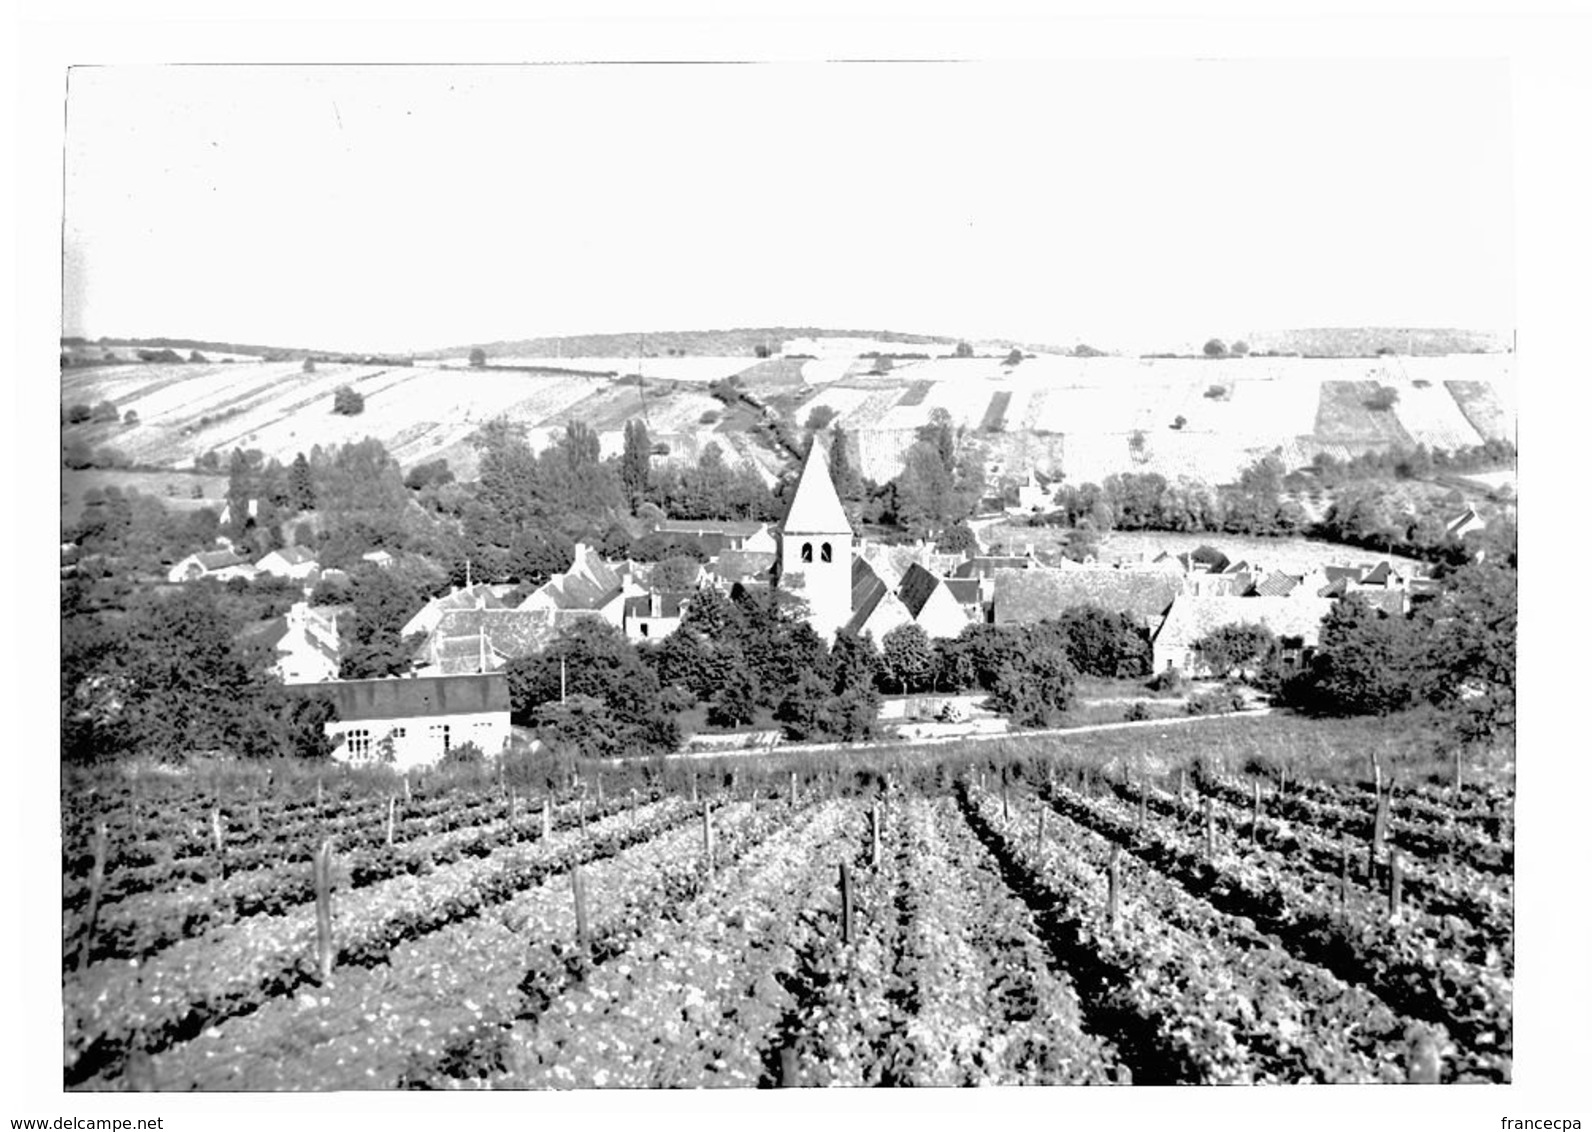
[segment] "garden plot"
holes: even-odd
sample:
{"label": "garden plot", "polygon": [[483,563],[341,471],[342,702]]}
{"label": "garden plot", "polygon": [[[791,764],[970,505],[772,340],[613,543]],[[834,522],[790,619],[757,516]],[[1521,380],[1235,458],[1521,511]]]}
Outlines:
{"label": "garden plot", "polygon": [[1432,448],[1441,448],[1451,451],[1482,443],[1486,439],[1466,416],[1447,387],[1440,382],[1419,388],[1405,381],[1396,385],[1400,397],[1395,409],[1400,422],[1417,442]]}
{"label": "garden plot", "polygon": [[1314,436],[1321,441],[1412,446],[1412,439],[1391,410],[1376,410],[1367,407],[1366,402],[1383,386],[1375,381],[1346,381],[1330,380],[1322,383]]}
{"label": "garden plot", "polygon": [[1507,408],[1501,401],[1498,387],[1485,381],[1451,380],[1443,383],[1465,417],[1482,437],[1513,442],[1515,437],[1516,417],[1512,406]]}
{"label": "garden plot", "polygon": [[1183,387],[1184,396],[1178,411],[1187,418],[1186,431],[1216,434],[1237,438],[1308,436],[1314,431],[1320,395],[1319,382],[1294,376],[1269,379],[1235,381],[1226,386],[1230,392],[1222,399],[1205,397],[1210,384],[1190,384]]}
{"label": "garden plot", "polygon": [[937,381],[925,386],[914,384],[908,391],[923,388],[923,397],[915,404],[907,404],[904,396],[899,398],[872,423],[876,427],[888,429],[918,428],[928,424],[935,409],[942,409],[949,413],[954,427],[976,429],[981,424],[992,394],[1003,388],[994,382],[962,379]]}
{"label": "garden plot", "polygon": [[[901,395],[902,389],[898,384],[887,388],[876,389],[868,393],[865,399],[842,418],[839,423],[846,429],[889,429],[883,422]],[[927,413],[919,409],[923,419],[915,423],[927,423]]]}

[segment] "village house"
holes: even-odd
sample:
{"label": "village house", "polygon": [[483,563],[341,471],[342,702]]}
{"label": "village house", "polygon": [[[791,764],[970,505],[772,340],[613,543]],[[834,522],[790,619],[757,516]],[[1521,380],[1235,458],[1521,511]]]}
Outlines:
{"label": "village house", "polygon": [[332,759],[350,765],[387,764],[400,771],[436,763],[452,749],[470,743],[488,755],[496,755],[507,745],[510,735],[510,698],[507,677],[499,674],[338,681],[297,685],[295,692],[332,701],[338,718],[325,724],[325,734],[335,742]]}
{"label": "village house", "polygon": [[521,610],[579,611],[596,612],[615,627],[622,627],[626,584],[630,573],[627,563],[617,568],[604,561],[594,548],[577,543],[570,568],[554,576],[530,595],[517,607]]}
{"label": "village house", "polygon": [[273,670],[285,684],[303,684],[335,680],[340,669],[340,638],[335,613],[310,606],[307,602],[301,601],[292,605],[283,619],[283,634],[274,642],[278,655]]}
{"label": "village house", "polygon": [[1155,570],[1126,570],[1100,566],[1071,569],[999,569],[994,576],[993,617],[996,625],[1029,624],[1056,617],[1069,608],[1092,605],[1111,613],[1127,615],[1134,624],[1150,633],[1156,631],[1176,598],[1185,591],[1183,575]]}
{"label": "village house", "polygon": [[204,577],[226,582],[234,577],[251,578],[256,571],[246,558],[230,550],[217,550],[192,554],[173,565],[168,573],[168,581],[174,583],[190,582]]}
{"label": "village house", "polygon": [[855,557],[852,562],[851,616],[845,626],[849,631],[858,635],[870,632],[876,645],[880,642],[885,634],[896,628],[913,622],[912,614],[876,567],[861,557]]}
{"label": "village house", "polygon": [[1234,597],[1181,594],[1175,598],[1152,641],[1154,671],[1159,672],[1176,669],[1189,676],[1209,675],[1208,667],[1199,656],[1195,645],[1215,630],[1224,626],[1257,625],[1268,629],[1280,642],[1284,666],[1294,669],[1308,662],[1318,644],[1321,622],[1334,605],[1330,599],[1282,597]]}
{"label": "village house", "polygon": [[505,587],[479,584],[456,588],[446,595],[430,599],[401,629],[401,635],[433,634],[446,612],[468,609],[502,609],[508,607],[499,594]]}
{"label": "village house", "polygon": [[659,640],[673,633],[680,625],[686,606],[694,594],[690,592],[653,592],[624,598],[624,630],[627,638],[634,643]]}
{"label": "village house", "polygon": [[965,607],[952,592],[944,580],[936,576],[920,565],[915,563],[908,568],[897,591],[897,595],[912,618],[931,639],[950,639],[956,637],[971,621]]}
{"label": "village house", "polygon": [[500,671],[509,661],[533,655],[546,647],[565,626],[584,618],[603,619],[599,612],[587,610],[472,608],[445,612],[436,627],[416,652],[414,662],[420,675],[456,675]]}
{"label": "village house", "polygon": [[255,563],[255,569],[260,573],[279,578],[303,581],[315,574],[320,569],[313,553],[305,547],[291,546],[271,551]]}

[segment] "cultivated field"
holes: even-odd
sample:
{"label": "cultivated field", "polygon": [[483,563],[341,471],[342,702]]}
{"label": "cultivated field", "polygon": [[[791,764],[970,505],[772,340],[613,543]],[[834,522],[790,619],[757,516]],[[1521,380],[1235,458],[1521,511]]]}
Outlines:
{"label": "cultivated field", "polygon": [[[1321,567],[1387,561],[1401,569],[1414,570],[1419,564],[1404,556],[1326,542],[1295,538],[1268,538],[1222,533],[1139,531],[1114,531],[1101,540],[1098,556],[1100,562],[1135,563],[1151,561],[1163,553],[1174,555],[1193,551],[1201,546],[1215,546],[1235,562],[1241,560],[1264,565],[1267,569],[1303,573]],[[1036,551],[1060,548],[1068,532],[1065,528],[1033,527],[1002,521],[980,530],[980,538],[986,546],[1003,546],[1012,553],[1023,553],[1030,544]]]}
{"label": "cultivated field", "polygon": [[1513,789],[1401,783],[1395,792],[1266,773],[1254,778],[1165,756],[1200,741],[1117,737],[1156,760],[1078,756],[1089,746],[1037,740],[1002,762],[903,751],[843,763],[788,758],[731,773],[652,763],[559,779],[480,773],[473,781],[335,776],[236,774],[229,781],[150,776],[69,783],[64,801],[64,1079],[68,1089],[237,1089],[542,1088],[653,1086],[1274,1083],[1511,1080],[1513,946]]}

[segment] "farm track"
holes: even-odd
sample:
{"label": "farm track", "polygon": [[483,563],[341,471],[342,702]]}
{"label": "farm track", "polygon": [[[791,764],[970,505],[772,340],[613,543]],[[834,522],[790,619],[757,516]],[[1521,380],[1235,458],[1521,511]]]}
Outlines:
{"label": "farm track", "polygon": [[1501,954],[1469,955],[1448,922],[1414,913],[1390,924],[1381,900],[1355,898],[1341,915],[1326,883],[1307,889],[1290,879],[1283,864],[1272,868],[1263,849],[1241,862],[1226,845],[1214,861],[1205,859],[1185,840],[1153,826],[1139,832],[1129,818],[1107,813],[1099,803],[1058,787],[1043,800],[1051,810],[1115,844],[1220,913],[1248,921],[1302,961],[1319,967],[1347,984],[1365,988],[1403,1016],[1428,1024],[1445,1026],[1461,1049],[1460,1071],[1470,1079],[1509,1079],[1512,997]]}
{"label": "farm track", "polygon": [[[163,951],[146,965],[95,965],[68,982],[63,991],[66,1019],[65,1082],[69,1088],[116,1077],[130,1052],[154,1053],[194,1037],[216,1022],[257,1009],[262,1003],[318,979],[314,961],[314,909],[299,909],[285,915],[254,917],[213,936],[185,941]],[[396,946],[501,903],[575,864],[605,858],[690,821],[692,810],[677,799],[666,799],[641,813],[595,823],[585,834],[563,834],[527,849],[504,849],[485,859],[465,861],[422,878],[398,877],[339,900],[335,915],[338,965],[380,963]]]}

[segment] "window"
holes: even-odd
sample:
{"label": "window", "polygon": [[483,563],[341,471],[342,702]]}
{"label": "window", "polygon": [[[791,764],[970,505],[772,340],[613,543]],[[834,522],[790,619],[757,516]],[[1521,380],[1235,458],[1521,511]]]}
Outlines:
{"label": "window", "polygon": [[406,727],[397,727],[392,729],[391,736],[394,740],[400,740],[405,738],[406,734]]}
{"label": "window", "polygon": [[813,560],[813,548],[811,543],[804,543],[801,549],[800,559],[804,563],[811,563]]}
{"label": "window", "polygon": [[350,762],[367,762],[371,757],[371,733],[368,728],[350,729],[347,733],[348,754]]}
{"label": "window", "polygon": [[649,625],[645,622],[639,622],[639,632],[641,637],[646,638],[649,636]]}
{"label": "window", "polygon": [[429,729],[429,737],[433,743],[438,745],[442,754],[450,750],[450,729],[448,724],[432,724]]}
{"label": "window", "polygon": [[821,562],[828,563],[832,561],[832,548],[830,543],[826,542],[821,545],[820,552]]}

